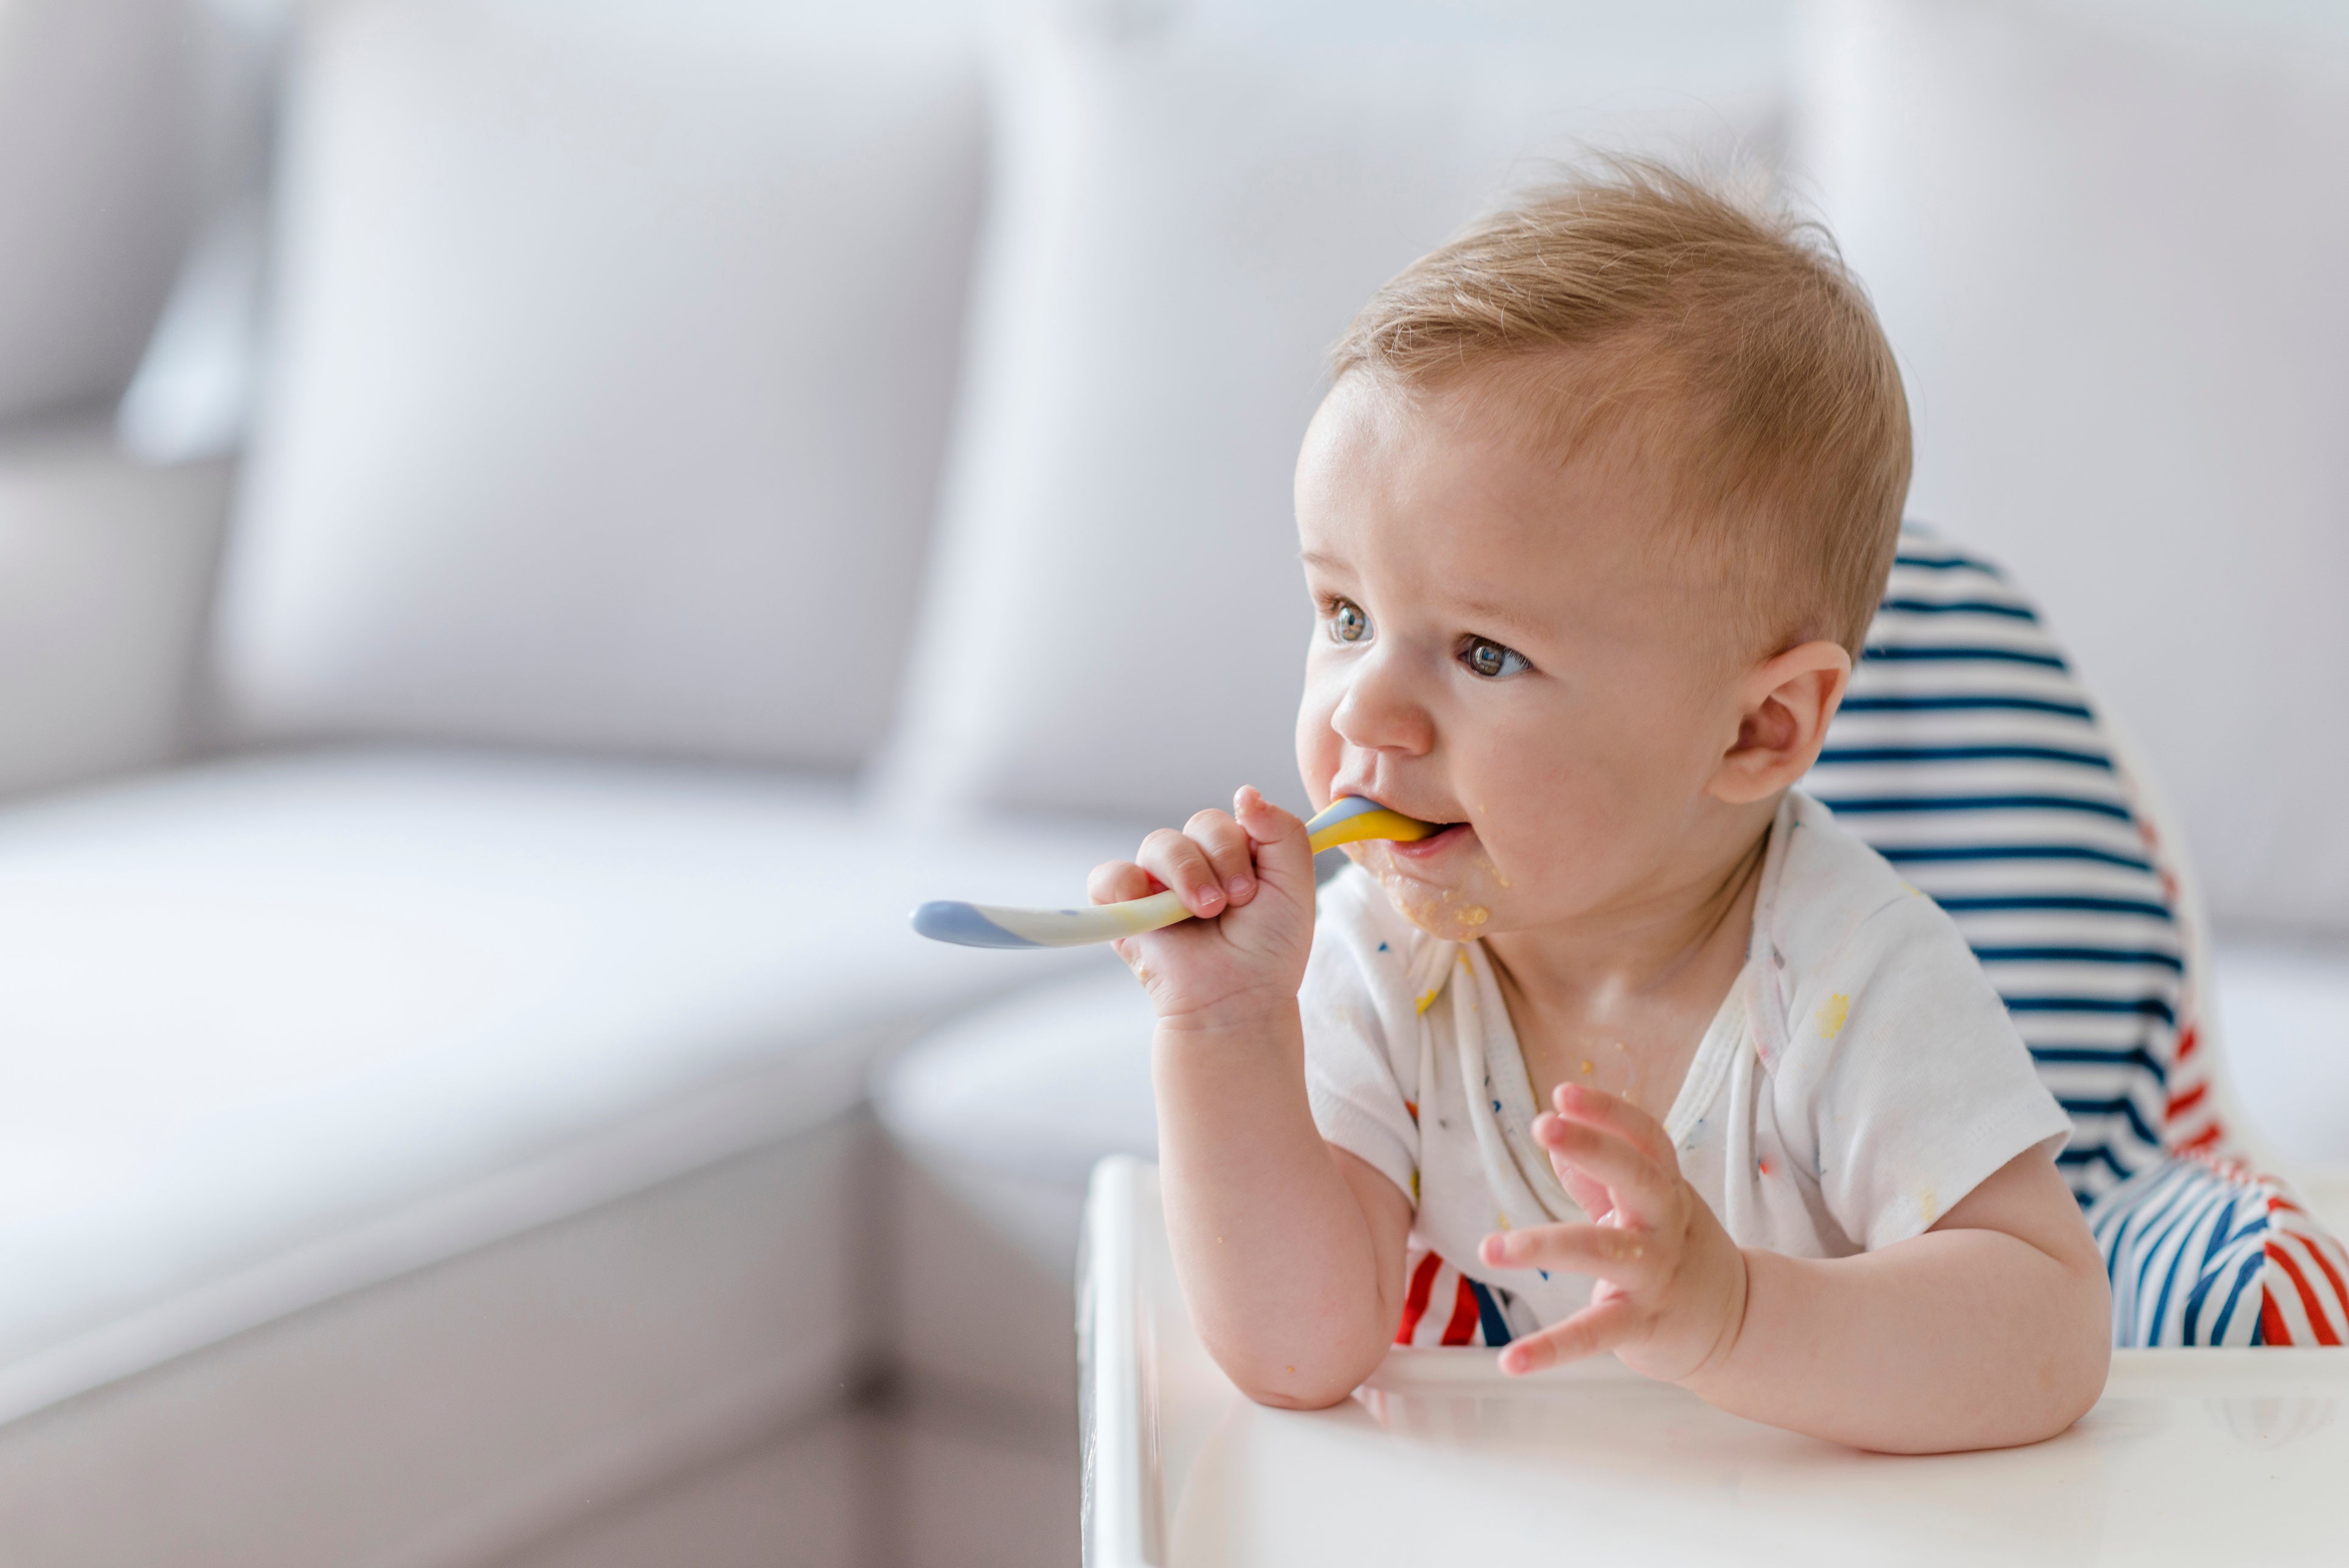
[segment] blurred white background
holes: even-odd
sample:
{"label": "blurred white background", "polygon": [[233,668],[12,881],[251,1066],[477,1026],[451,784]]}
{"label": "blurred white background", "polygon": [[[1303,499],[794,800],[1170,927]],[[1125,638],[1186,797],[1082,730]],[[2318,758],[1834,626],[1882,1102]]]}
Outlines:
{"label": "blurred white background", "polygon": [[1039,1563],[1076,1560],[1071,1257],[1083,1171],[1151,1135],[1132,1000],[1113,965],[925,949],[901,913],[936,893],[1057,903],[1134,831],[1257,780],[1287,798],[1298,638],[1287,477],[1329,346],[1370,289],[1508,188],[1591,145],[1732,167],[1823,214],[1874,294],[1909,377],[1920,452],[1910,511],[2013,571],[2176,804],[2220,948],[2200,986],[2254,1121],[2285,1161],[2349,1165],[2349,13],[2332,4],[1992,0],[1480,4],[1103,0],[0,0],[0,1560],[52,1563]]}

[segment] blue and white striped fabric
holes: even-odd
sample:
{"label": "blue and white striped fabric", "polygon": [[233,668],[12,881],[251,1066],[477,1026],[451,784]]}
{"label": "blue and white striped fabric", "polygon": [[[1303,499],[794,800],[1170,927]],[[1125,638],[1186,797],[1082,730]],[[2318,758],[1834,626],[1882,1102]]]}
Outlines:
{"label": "blue and white striped fabric", "polygon": [[2031,603],[1998,570],[1920,531],[1907,531],[1862,662],[1806,788],[1952,916],[2005,1000],[2049,1087],[2075,1120],[2074,1137],[2058,1159],[2083,1204],[2162,1159],[2185,994],[2186,951],[2173,881],[2165,875],[2095,707]]}
{"label": "blue and white striped fabric", "polygon": [[2248,1346],[2259,1343],[2270,1221],[2267,1202],[2257,1187],[2233,1181],[2200,1162],[2180,1159],[2161,1162],[2109,1192],[2091,1212],[2091,1227],[2106,1259],[2113,1292],[2114,1344],[2117,1346]]}
{"label": "blue and white striped fabric", "polygon": [[2169,846],[2160,844],[2114,742],[2030,602],[1997,570],[1919,529],[1906,531],[1867,649],[1807,788],[1953,917],[2006,1003],[2046,1082],[2075,1122],[2060,1162],[2106,1256],[2113,1285],[2115,1345],[2126,1346],[2338,1345],[2349,1340],[2349,1256],[2278,1181],[2230,1160],[2193,1016],[2192,943]]}
{"label": "blue and white striped fabric", "polygon": [[2349,1253],[2308,1214],[2283,1183],[2226,1160],[2189,1154],[2174,1156],[2109,1191],[2089,1211],[2089,1223],[2106,1257],[2113,1293],[2115,1346],[2338,1346],[2349,1336]]}

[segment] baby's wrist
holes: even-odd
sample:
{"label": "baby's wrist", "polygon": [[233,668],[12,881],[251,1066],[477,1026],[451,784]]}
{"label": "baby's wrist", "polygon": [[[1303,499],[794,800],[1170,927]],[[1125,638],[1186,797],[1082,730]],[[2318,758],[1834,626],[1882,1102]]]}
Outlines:
{"label": "baby's wrist", "polygon": [[1710,1346],[1689,1372],[1672,1381],[1702,1397],[1710,1398],[1707,1389],[1730,1375],[1743,1333],[1751,1299],[1754,1253],[1750,1249],[1732,1246],[1732,1275],[1723,1287],[1721,1299],[1721,1316]]}
{"label": "baby's wrist", "polygon": [[1159,1017],[1156,1027],[1159,1041],[1178,1048],[1199,1049],[1236,1044],[1251,1047],[1269,1036],[1290,1037],[1301,1031],[1299,1010],[1294,995],[1264,994],[1236,996]]}

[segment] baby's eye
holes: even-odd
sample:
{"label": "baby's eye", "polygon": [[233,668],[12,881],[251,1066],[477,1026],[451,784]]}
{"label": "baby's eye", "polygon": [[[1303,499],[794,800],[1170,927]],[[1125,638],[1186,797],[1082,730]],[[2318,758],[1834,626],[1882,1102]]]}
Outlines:
{"label": "baby's eye", "polygon": [[1329,634],[1332,641],[1341,643],[1357,643],[1367,637],[1370,631],[1370,624],[1366,614],[1350,601],[1340,599],[1333,602],[1328,619]]}
{"label": "baby's eye", "polygon": [[1475,674],[1486,678],[1498,678],[1531,669],[1530,662],[1514,650],[1485,638],[1477,637],[1468,640],[1461,655],[1463,660]]}

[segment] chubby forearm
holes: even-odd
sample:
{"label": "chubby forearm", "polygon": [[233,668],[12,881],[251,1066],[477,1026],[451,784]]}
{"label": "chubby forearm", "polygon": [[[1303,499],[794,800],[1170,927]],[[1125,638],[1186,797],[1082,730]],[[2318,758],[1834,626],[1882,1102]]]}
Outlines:
{"label": "chubby forearm", "polygon": [[1744,1308],[1733,1338],[1712,1363],[1683,1382],[1715,1406],[1745,1417],[1860,1448],[1896,1452],[1932,1452],[2010,1446],[2050,1438],[2080,1418],[2101,1393],[2109,1359],[2108,1297],[2093,1247],[2044,1246],[1997,1230],[1952,1228],[1935,1231],[1881,1251],[1837,1260],[1799,1259],[1748,1249]]}
{"label": "chubby forearm", "polygon": [[1350,1174],[1343,1155],[1324,1143],[1312,1119],[1304,1084],[1301,1027],[1293,1004],[1258,1023],[1210,1028],[1161,1023],[1153,1047],[1164,1211],[1175,1263],[1195,1324],[1206,1347],[1242,1391],[1265,1403],[1316,1408],[1340,1399],[1376,1367],[1393,1332],[1408,1209],[1401,1195],[1366,1166]]}

